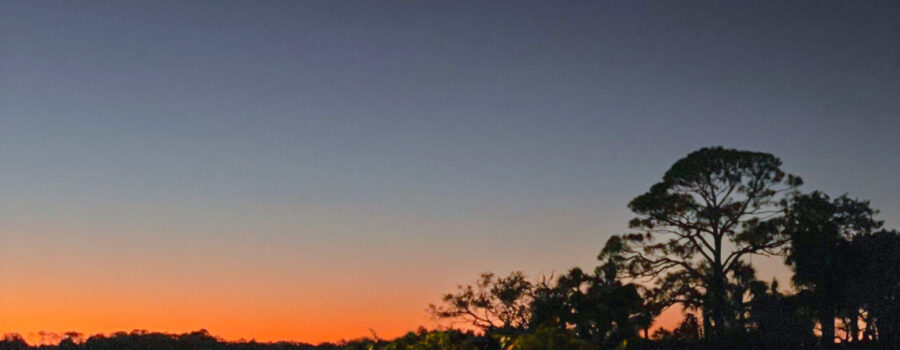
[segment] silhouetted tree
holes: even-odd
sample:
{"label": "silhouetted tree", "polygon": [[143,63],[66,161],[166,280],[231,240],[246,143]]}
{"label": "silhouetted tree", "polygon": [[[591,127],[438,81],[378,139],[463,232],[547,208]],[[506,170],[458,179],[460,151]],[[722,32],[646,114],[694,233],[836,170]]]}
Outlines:
{"label": "silhouetted tree", "polygon": [[9,333],[4,335],[2,339],[0,339],[0,350],[25,350],[29,348],[27,343],[22,336],[16,333]]}
{"label": "silhouetted tree", "polygon": [[881,231],[872,234],[854,237],[847,248],[841,266],[845,271],[842,275],[846,276],[842,295],[847,299],[846,303],[855,308],[864,308],[866,329],[861,336],[871,340],[876,340],[887,348],[900,349],[900,234],[896,231]]}
{"label": "silhouetted tree", "polygon": [[676,339],[690,342],[700,340],[702,333],[701,326],[695,315],[691,313],[687,313],[682,321],[679,325],[673,332],[673,337]]}
{"label": "silhouetted tree", "polygon": [[752,334],[757,348],[776,349],[786,348],[795,349],[811,348],[817,341],[812,331],[814,326],[813,311],[806,306],[810,304],[805,300],[809,297],[807,293],[803,293],[787,296],[778,291],[778,282],[774,281],[768,286],[764,283],[754,283],[752,290],[752,299],[750,303],[750,320],[753,326]]}
{"label": "silhouetted tree", "polygon": [[619,344],[623,339],[634,338],[641,327],[640,317],[645,310],[636,285],[624,284],[617,280],[615,266],[611,264],[606,264],[595,269],[594,274],[586,274],[579,268],[574,268],[567,274],[559,277],[555,286],[543,285],[536,289],[533,305],[532,326],[553,326],[561,330],[571,329],[578,338],[594,344],[604,343]]}
{"label": "silhouetted tree", "polygon": [[770,154],[735,150],[717,147],[701,149],[676,162],[664,175],[662,181],[652,186],[648,192],[637,197],[628,206],[637,216],[629,224],[636,232],[610,238],[600,257],[612,257],[626,265],[629,277],[648,277],[656,280],[661,298],[668,304],[681,303],[688,307],[700,307],[703,313],[707,336],[719,335],[734,318],[730,311],[727,292],[729,280],[741,266],[741,260],[750,254],[774,255],[787,241],[778,237],[778,213],[784,196],[802,183],[800,178],[787,174],[780,169],[781,161]]}
{"label": "silhouetted tree", "polygon": [[474,285],[458,286],[456,293],[445,294],[442,299],[443,305],[429,305],[429,312],[437,318],[454,320],[468,323],[484,330],[517,333],[527,328],[531,315],[531,302],[533,298],[534,285],[526,279],[522,273],[518,271],[511,273],[508,277],[498,278],[492,273],[484,273]]}
{"label": "silhouetted tree", "polygon": [[748,298],[752,295],[751,291],[755,285],[762,282],[756,280],[756,270],[749,264],[738,260],[737,266],[734,268],[733,277],[728,283],[726,287],[726,292],[729,310],[729,314],[734,315],[735,332],[740,332],[744,330],[747,325],[747,314],[749,310],[749,302]]}
{"label": "silhouetted tree", "polygon": [[[827,346],[834,343],[835,331],[834,321],[839,309],[839,305],[846,304],[842,286],[847,280],[846,268],[855,262],[841,260],[849,255],[841,252],[848,249],[849,240],[854,237],[868,235],[882,226],[883,222],[872,219],[875,212],[866,201],[853,200],[844,195],[833,200],[827,195],[817,191],[810,194],[799,195],[794,197],[787,208],[784,223],[785,232],[790,240],[790,247],[785,261],[792,266],[795,273],[793,280],[796,285],[808,291],[815,304],[816,314],[822,329],[822,343]],[[853,312],[853,324],[856,319],[856,307],[845,305],[845,309]]]}

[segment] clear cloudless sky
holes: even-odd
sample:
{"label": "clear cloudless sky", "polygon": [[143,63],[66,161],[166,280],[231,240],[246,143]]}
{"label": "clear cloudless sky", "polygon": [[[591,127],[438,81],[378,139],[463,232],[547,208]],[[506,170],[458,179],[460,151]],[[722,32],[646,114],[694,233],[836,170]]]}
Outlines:
{"label": "clear cloudless sky", "polygon": [[[683,2],[371,1],[0,1],[0,330],[5,332],[78,331],[89,333],[136,329],[181,332],[204,328],[227,339],[330,341],[367,335],[370,328],[387,338],[435,322],[424,312],[428,303],[484,271],[524,270],[530,276],[596,266],[596,255],[609,235],[627,231],[627,203],[655,183],[674,161],[701,147],[714,145],[773,153],[784,161],[784,169],[807,180],[803,188],[870,199],[891,228],[900,224],[900,10],[898,2],[764,1]],[[777,262],[764,265],[761,276],[787,276]]]}

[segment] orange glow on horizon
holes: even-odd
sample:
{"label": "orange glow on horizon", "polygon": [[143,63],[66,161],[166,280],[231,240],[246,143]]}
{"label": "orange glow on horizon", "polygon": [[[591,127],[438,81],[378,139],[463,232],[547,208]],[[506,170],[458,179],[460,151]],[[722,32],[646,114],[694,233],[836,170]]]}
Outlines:
{"label": "orange glow on horizon", "polygon": [[[309,315],[317,315],[315,323],[291,313],[257,314],[240,314],[222,309],[209,309],[202,313],[199,309],[184,309],[190,314],[174,313],[171,309],[139,304],[133,306],[132,316],[116,314],[116,306],[87,312],[79,307],[67,307],[54,310],[50,307],[32,306],[29,313],[20,313],[14,309],[6,308],[8,315],[0,324],[6,333],[19,333],[31,344],[54,343],[60,340],[49,337],[47,333],[63,334],[70,331],[81,333],[84,338],[97,334],[109,335],[116,332],[130,332],[134,330],[178,334],[206,329],[212,335],[227,341],[255,340],[261,342],[289,341],[316,344],[324,342],[336,342],[371,336],[373,329],[381,339],[391,339],[415,330],[420,326],[435,328],[436,324],[419,308],[410,308],[389,310],[378,308],[328,314],[327,306],[309,309]],[[649,335],[661,328],[672,330],[678,325],[683,317],[679,307],[671,307],[654,320]],[[17,315],[27,314],[31,317],[13,317]]]}
{"label": "orange glow on horizon", "polygon": [[[2,326],[6,333],[19,333],[31,344],[41,344],[41,333],[54,333],[60,335],[70,331],[81,333],[84,338],[97,334],[109,335],[116,332],[129,332],[137,330],[175,334],[186,333],[205,329],[212,335],[227,341],[254,340],[260,342],[271,342],[286,341],[316,344],[324,342],[333,342],[371,336],[370,327],[382,338],[390,339],[414,330],[420,325],[428,325],[415,320],[427,321],[425,317],[409,314],[408,310],[400,310],[389,314],[379,310],[364,310],[350,314],[333,315],[310,322],[286,314],[242,317],[229,312],[213,311],[199,317],[187,317],[176,314],[169,315],[144,309],[139,312],[140,316],[115,318],[109,316],[108,311],[99,311],[95,314],[82,313],[63,310],[53,318],[44,318],[49,316],[42,312],[30,318],[6,318]],[[128,327],[129,323],[138,327]]]}
{"label": "orange glow on horizon", "polygon": [[[395,338],[423,326],[431,330],[439,326],[426,312],[427,304],[438,302],[442,294],[453,290],[458,283],[470,283],[479,272],[493,271],[500,275],[521,267],[532,279],[574,266],[591,266],[593,246],[601,245],[604,237],[597,237],[595,243],[561,246],[563,253],[530,260],[515,260],[510,257],[475,260],[453,253],[466,249],[491,258],[491,245],[469,247],[464,240],[450,239],[430,245],[453,249],[434,249],[412,236],[389,244],[343,240],[313,248],[303,241],[285,245],[246,235],[222,233],[175,239],[149,231],[97,241],[78,239],[95,232],[86,227],[58,227],[43,223],[11,229],[7,236],[11,244],[0,248],[4,260],[0,267],[0,331],[19,333],[32,341],[39,330],[60,334],[74,330],[86,336],[136,330],[180,334],[204,329],[223,340],[292,341],[315,344],[372,336],[371,329],[382,339]],[[651,330],[675,328],[682,318],[679,308],[672,307],[657,318]],[[524,239],[520,254],[536,256],[545,250],[543,244],[530,244]],[[404,248],[392,253],[368,248],[371,244]],[[481,227],[461,226],[460,232],[485,232]],[[533,237],[550,228],[532,225]],[[441,222],[429,223],[429,227],[454,227]],[[416,233],[418,224],[400,231]],[[549,226],[556,222],[538,218]],[[518,225],[507,230],[521,231]],[[448,233],[438,237],[456,237]]]}
{"label": "orange glow on horizon", "polygon": [[83,288],[74,288],[56,292],[44,284],[26,287],[20,285],[15,288],[0,288],[0,293],[6,294],[0,301],[0,308],[4,316],[0,321],[0,328],[6,333],[19,333],[31,344],[40,344],[40,332],[62,334],[66,332],[79,332],[86,338],[95,334],[110,334],[121,331],[144,330],[155,332],[178,334],[205,329],[212,335],[228,341],[251,340],[262,342],[290,341],[316,344],[371,336],[370,328],[383,338],[393,338],[414,330],[420,326],[433,327],[423,307],[429,302],[429,293],[410,293],[406,303],[399,297],[388,298],[380,293],[365,294],[352,291],[328,294],[317,291],[295,292],[287,285],[275,290],[272,286],[266,293],[251,293],[232,290],[212,294],[208,291],[199,291],[195,294],[188,294],[188,289],[149,287],[144,291],[109,286],[89,293]]}

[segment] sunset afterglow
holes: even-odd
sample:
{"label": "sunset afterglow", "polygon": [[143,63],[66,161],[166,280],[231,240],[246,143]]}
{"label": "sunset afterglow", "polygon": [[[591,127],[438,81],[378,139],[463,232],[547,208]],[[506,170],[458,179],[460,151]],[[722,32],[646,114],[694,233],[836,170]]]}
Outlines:
{"label": "sunset afterglow", "polygon": [[[0,333],[18,333],[37,344],[41,332],[94,334],[138,330],[181,334],[202,329],[225,340],[336,342],[364,337],[395,338],[422,327],[434,329],[449,325],[426,311],[445,294],[489,271],[502,275],[521,270],[530,280],[561,276],[576,266],[590,272],[603,263],[597,258],[610,236],[632,232],[628,221],[637,216],[628,203],[657,184],[675,162],[700,148],[715,146],[775,155],[785,172],[803,177],[800,189],[869,200],[888,230],[900,223],[900,44],[897,4],[710,2],[540,2],[266,1],[93,1],[85,2],[0,0],[0,325]],[[747,255],[762,283],[777,279],[782,293],[796,292],[784,256]],[[679,305],[656,317],[653,328],[675,329],[684,318]]]}

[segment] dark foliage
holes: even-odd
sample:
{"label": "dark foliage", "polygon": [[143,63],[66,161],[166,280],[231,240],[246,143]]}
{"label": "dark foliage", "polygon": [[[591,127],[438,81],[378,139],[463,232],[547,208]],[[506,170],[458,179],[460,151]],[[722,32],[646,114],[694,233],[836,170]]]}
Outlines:
{"label": "dark foliage", "polygon": [[900,234],[896,231],[880,231],[873,234],[856,237],[848,244],[842,259],[845,263],[842,267],[843,273],[847,278],[841,286],[842,304],[853,312],[850,316],[863,318],[867,327],[861,332],[852,333],[857,339],[846,339],[853,342],[871,342],[875,341],[900,350]]}
{"label": "dark foliage", "polygon": [[536,291],[533,305],[534,315],[531,321],[533,326],[555,327],[561,330],[571,330],[575,336],[586,342],[594,344],[619,344],[624,340],[636,337],[639,329],[643,328],[640,316],[644,310],[643,302],[636,285],[622,283],[616,279],[615,266],[608,264],[596,269],[593,274],[587,274],[578,268],[573,269],[567,274],[559,278],[555,285],[544,284]]}
{"label": "dark foliage", "polygon": [[729,295],[739,290],[743,271],[746,267],[743,259],[752,254],[775,255],[788,242],[778,235],[778,213],[784,198],[802,183],[801,179],[780,170],[781,161],[770,154],[713,147],[701,149],[676,162],[664,175],[662,181],[652,186],[649,191],[633,199],[628,207],[637,215],[630,223],[634,233],[611,237],[601,254],[601,258],[610,258],[626,266],[629,277],[653,278],[657,285],[653,294],[657,301],[666,305],[679,303],[689,309],[700,309],[707,336],[715,337],[730,328],[743,328],[743,295]]}
{"label": "dark foliage", "polygon": [[[846,195],[832,199],[823,193],[815,192],[810,194],[798,196],[792,200],[785,219],[785,231],[791,240],[791,247],[785,260],[795,268],[794,280],[821,325],[823,344],[832,344],[835,337],[835,318],[841,320],[843,337],[839,339],[845,343],[863,343],[880,341],[900,348],[897,337],[897,315],[900,310],[900,241],[896,232],[880,230],[884,222],[874,219],[877,211],[869,207],[869,202],[850,199]],[[865,325],[863,329],[859,328],[860,320]]]}
{"label": "dark foliage", "polygon": [[526,279],[522,273],[517,271],[506,277],[497,277],[492,273],[483,273],[480,278],[474,284],[457,286],[457,292],[445,294],[442,299],[443,303],[439,305],[429,304],[429,312],[437,318],[450,320],[456,323],[466,323],[483,330],[498,333],[516,334],[526,330],[531,316],[531,303],[534,292],[534,285]]}

